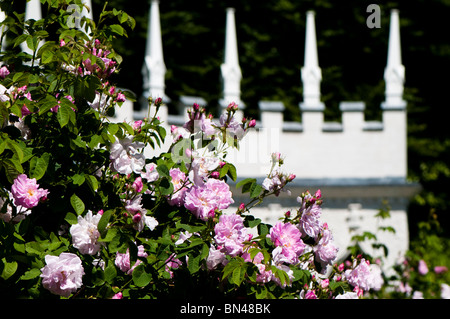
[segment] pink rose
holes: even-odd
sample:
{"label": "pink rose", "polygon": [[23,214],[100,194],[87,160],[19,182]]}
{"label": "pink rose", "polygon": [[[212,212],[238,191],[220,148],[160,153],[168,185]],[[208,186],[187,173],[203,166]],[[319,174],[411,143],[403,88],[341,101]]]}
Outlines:
{"label": "pink rose", "polygon": [[41,269],[42,283],[44,287],[54,294],[66,297],[68,297],[82,286],[82,276],[84,275],[84,271],[81,260],[78,256],[72,253],[62,253],[58,256],[46,255],[45,258],[46,266]]}
{"label": "pink rose", "polygon": [[38,205],[39,201],[44,198],[49,194],[48,190],[39,188],[39,184],[36,183],[36,179],[30,179],[24,174],[20,174],[14,181],[11,190],[16,205],[21,206],[28,208],[32,208]]}

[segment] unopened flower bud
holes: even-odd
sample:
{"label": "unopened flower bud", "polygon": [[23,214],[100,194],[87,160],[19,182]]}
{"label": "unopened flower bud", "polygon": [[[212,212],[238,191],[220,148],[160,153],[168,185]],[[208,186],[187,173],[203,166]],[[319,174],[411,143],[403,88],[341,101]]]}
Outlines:
{"label": "unopened flower bud", "polygon": [[254,119],[250,120],[249,125],[249,127],[255,127],[256,125],[256,121],[257,120]]}
{"label": "unopened flower bud", "polygon": [[158,97],[155,101],[156,102],[154,102],[156,107],[160,107],[162,103],[162,98]]}
{"label": "unopened flower bud", "polygon": [[239,211],[244,211],[245,209],[245,204],[243,203],[242,202],[239,206]]}
{"label": "unopened flower bud", "polygon": [[227,109],[225,110],[230,111],[236,111],[238,108],[237,104],[235,102],[231,102],[227,107]]}
{"label": "unopened flower bud", "polygon": [[132,218],[133,222],[135,223],[139,223],[141,221],[142,217],[140,213],[136,213]]}
{"label": "unopened flower bud", "polygon": [[321,198],[321,191],[322,190],[318,189],[315,194],[316,199],[317,198]]}
{"label": "unopened flower bud", "polygon": [[220,177],[220,173],[218,171],[214,171],[209,175],[213,178],[218,179]]}

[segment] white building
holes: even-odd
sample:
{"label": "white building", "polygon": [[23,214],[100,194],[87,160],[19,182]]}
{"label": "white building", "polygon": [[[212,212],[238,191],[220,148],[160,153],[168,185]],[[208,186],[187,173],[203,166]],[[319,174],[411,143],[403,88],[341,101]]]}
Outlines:
{"label": "white building", "polygon": [[[303,88],[303,100],[299,105],[302,115],[302,122],[286,122],[283,117],[284,104],[277,101],[260,101],[260,117],[255,130],[249,132],[242,142],[240,150],[230,154],[227,159],[236,165],[239,179],[252,177],[262,182],[270,167],[270,153],[279,151],[285,159],[284,171],[298,176],[289,186],[292,196],[282,192],[279,197],[270,197],[262,204],[252,209],[252,214],[273,225],[286,211],[298,208],[296,197],[306,190],[314,191],[321,189],[324,201],[322,218],[329,226],[340,249],[339,258],[345,258],[353,235],[368,231],[376,234],[380,242],[387,246],[390,254],[384,263],[387,270],[408,248],[409,240],[407,214],[407,202],[419,189],[418,184],[407,183],[407,120],[406,103],[403,99],[404,67],[401,62],[399,22],[398,11],[393,9],[391,17],[387,65],[385,71],[386,95],[382,106],[382,122],[368,122],[364,120],[364,101],[341,102],[342,123],[325,122],[323,112],[326,106],[321,101],[320,83],[322,78],[317,52],[314,12],[307,12],[304,65],[300,71]],[[142,72],[144,79],[144,101],[150,96],[167,98],[164,91],[164,77],[166,70],[163,53],[158,0],[152,0],[149,15],[147,50]],[[233,101],[243,106],[240,96],[240,81],[242,76],[238,60],[234,9],[227,9],[225,60],[221,67],[224,87],[223,98],[220,103],[222,108]],[[180,116],[169,115],[166,105],[161,107],[159,114],[169,132],[171,124],[182,125],[186,119],[186,110],[195,102],[203,106],[208,104],[202,97],[180,97]],[[133,104],[127,101],[116,113],[115,120],[129,122],[147,115],[147,108],[133,114]],[[229,209],[233,212],[241,202],[248,202],[248,196],[235,189],[235,184],[231,183],[236,207]],[[391,217],[384,221],[374,217],[383,206],[384,200],[389,204]],[[365,244],[362,249],[376,257],[380,252],[373,251],[370,244]],[[393,226],[395,233],[377,231],[380,226]],[[169,145],[171,141],[167,140],[165,146]]]}

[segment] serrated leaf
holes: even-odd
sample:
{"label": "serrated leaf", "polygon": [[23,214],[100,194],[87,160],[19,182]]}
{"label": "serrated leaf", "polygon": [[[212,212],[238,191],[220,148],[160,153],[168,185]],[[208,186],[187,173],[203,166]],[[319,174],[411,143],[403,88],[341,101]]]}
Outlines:
{"label": "serrated leaf", "polygon": [[47,112],[48,111],[52,108],[58,105],[58,102],[55,97],[48,95],[46,98],[41,101],[40,102],[39,111],[39,115],[43,115],[42,114]]}
{"label": "serrated leaf", "polygon": [[33,157],[30,161],[29,177],[31,178],[35,178],[37,180],[41,179],[44,176],[47,169],[49,163],[50,155],[49,153],[45,153],[40,157]]}
{"label": "serrated leaf", "polygon": [[90,188],[94,193],[98,188],[98,182],[96,177],[91,175],[86,175],[86,179]]}
{"label": "serrated leaf", "polygon": [[36,268],[32,268],[24,273],[20,278],[20,280],[30,280],[35,278],[38,277],[41,273],[40,269]]}
{"label": "serrated leaf", "polygon": [[253,184],[252,185],[252,186],[250,190],[250,196],[251,198],[255,198],[258,197],[263,189],[261,186],[255,183]]}
{"label": "serrated leaf", "polygon": [[77,224],[78,222],[77,216],[75,214],[68,212],[70,213],[67,213],[65,218],[64,220],[68,222],[71,225]]}
{"label": "serrated leaf", "polygon": [[75,211],[78,215],[80,215],[84,212],[85,208],[85,206],[82,200],[75,194],[73,194],[70,199],[70,202]]}
{"label": "serrated leaf", "polygon": [[236,188],[239,188],[243,186],[243,185],[250,184],[256,182],[256,179],[254,178],[247,178],[241,181],[236,184]]}
{"label": "serrated leaf", "polygon": [[146,264],[140,264],[133,270],[132,274],[132,278],[135,285],[139,287],[143,287],[147,286],[150,282],[152,278],[151,274],[146,272],[145,265]]}
{"label": "serrated leaf", "polygon": [[42,64],[47,64],[52,62],[53,60],[54,53],[50,50],[44,50],[41,59]]}
{"label": "serrated leaf", "polygon": [[97,227],[99,232],[102,233],[103,233],[107,226],[112,215],[113,211],[114,210],[108,210],[103,213],[101,218],[98,223]]}
{"label": "serrated leaf", "polygon": [[57,119],[59,123],[61,128],[62,128],[69,123],[70,117],[70,113],[73,112],[71,108],[66,105],[61,104],[60,107],[57,112]]}
{"label": "serrated leaf", "polygon": [[5,258],[2,259],[3,265],[3,270],[0,276],[2,278],[5,280],[6,280],[12,276],[16,272],[18,267],[18,263],[16,262],[17,261],[7,262]]}

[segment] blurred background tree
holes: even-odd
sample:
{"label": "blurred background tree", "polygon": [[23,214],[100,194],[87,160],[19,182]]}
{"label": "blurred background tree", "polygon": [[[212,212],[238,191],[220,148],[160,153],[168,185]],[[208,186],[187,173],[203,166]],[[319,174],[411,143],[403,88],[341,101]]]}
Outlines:
{"label": "blurred background tree", "polygon": [[[209,103],[209,111],[214,112],[221,95],[220,65],[223,61],[225,32],[225,8],[235,7],[239,57],[243,76],[241,84],[242,99],[246,105],[246,114],[256,117],[258,100],[282,100],[286,106],[285,119],[300,121],[302,117],[297,104],[303,100],[300,73],[304,56],[305,19],[307,10],[315,10],[319,60],[323,75],[322,86],[322,100],[326,105],[325,120],[340,121],[339,101],[361,101],[366,103],[366,120],[381,120],[380,104],[384,99],[384,86],[383,73],[386,64],[390,9],[396,8],[400,10],[402,56],[406,71],[406,79],[404,97],[408,104],[408,156],[409,178],[422,184],[424,190],[412,200],[409,209],[410,233],[412,238],[417,236],[417,224],[433,214],[444,228],[444,236],[450,237],[450,194],[450,132],[445,110],[449,105],[446,95],[450,82],[448,78],[450,63],[450,39],[446,22],[450,14],[450,0],[375,1],[381,7],[381,28],[370,29],[366,26],[367,8],[373,1],[349,0],[344,3],[328,0],[268,0],[264,1],[246,0],[160,0],[160,9],[164,56],[167,69],[166,80],[166,93],[172,100],[169,111],[175,113],[175,105],[180,95],[202,96]],[[128,37],[117,41],[117,51],[123,55],[122,71],[114,80],[121,86],[130,89],[139,97],[142,92],[142,67],[145,50],[149,0],[110,0],[108,5],[125,10],[136,19],[136,28]],[[94,18],[101,10],[105,1],[93,0]]]}

